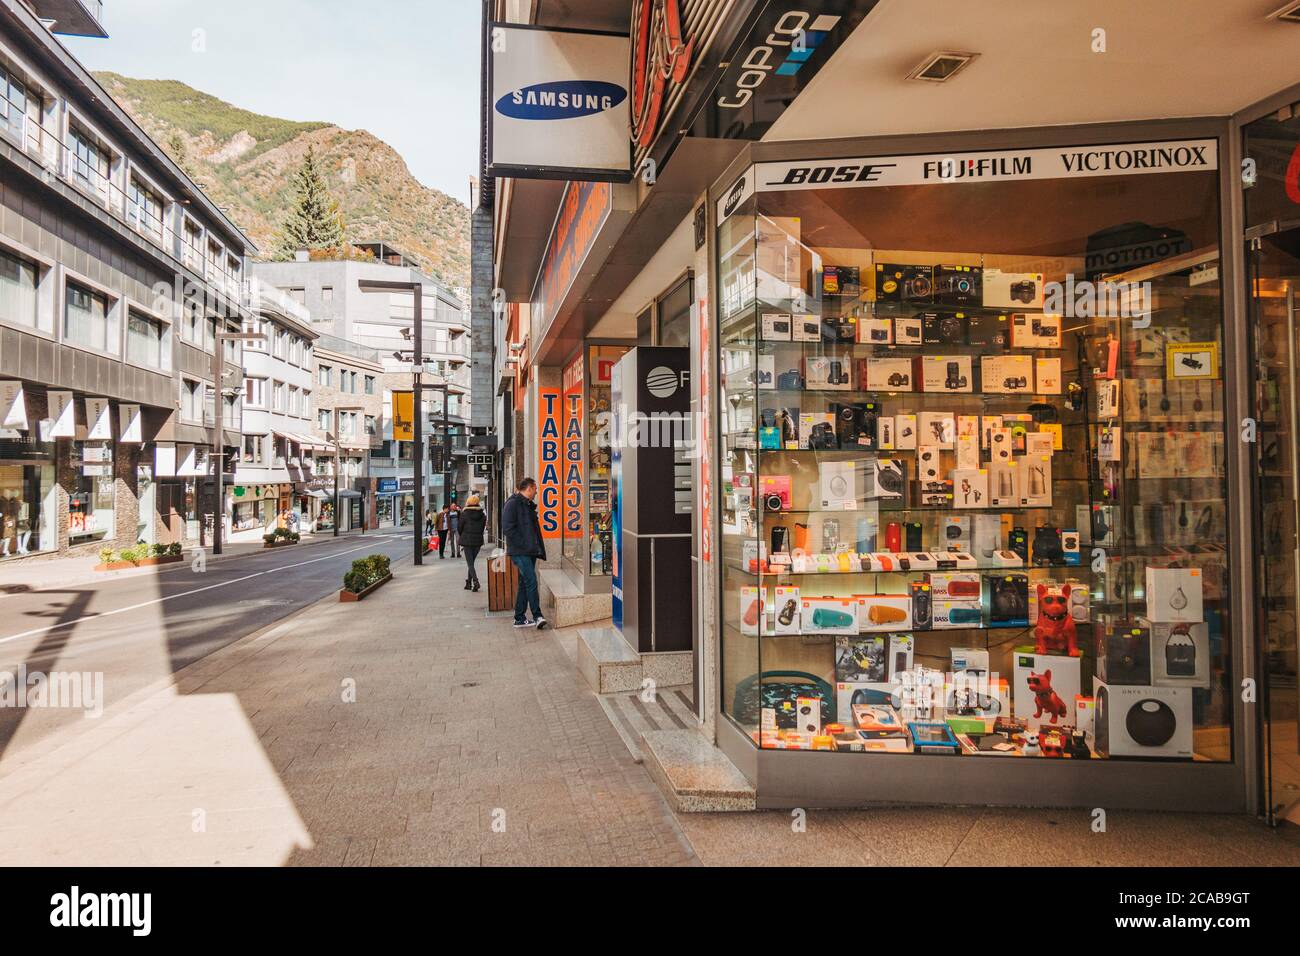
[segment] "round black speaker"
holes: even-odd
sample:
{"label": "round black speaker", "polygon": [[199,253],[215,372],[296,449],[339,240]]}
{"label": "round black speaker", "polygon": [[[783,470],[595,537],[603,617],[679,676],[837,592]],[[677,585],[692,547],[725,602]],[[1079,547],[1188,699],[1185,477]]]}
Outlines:
{"label": "round black speaker", "polygon": [[1126,729],[1130,737],[1141,746],[1156,747],[1162,746],[1172,740],[1177,728],[1177,719],[1172,709],[1163,701],[1151,697],[1140,701],[1131,707],[1126,717]]}

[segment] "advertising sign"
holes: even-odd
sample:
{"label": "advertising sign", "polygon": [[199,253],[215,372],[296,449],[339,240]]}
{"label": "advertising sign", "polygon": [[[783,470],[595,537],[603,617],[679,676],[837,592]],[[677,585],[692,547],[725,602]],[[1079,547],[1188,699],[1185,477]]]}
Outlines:
{"label": "advertising sign", "polygon": [[140,405],[120,405],[119,409],[120,425],[120,442],[126,444],[138,444],[143,442],[143,423]]}
{"label": "advertising sign", "polygon": [[58,438],[75,438],[75,407],[73,397],[73,392],[50,390],[48,394],[48,405],[50,425],[47,435],[49,439]]}
{"label": "advertising sign", "polygon": [[85,405],[87,429],[86,440],[93,441],[107,441],[112,439],[112,431],[109,400],[105,398],[85,398]]}
{"label": "advertising sign", "polygon": [[628,93],[630,45],[626,35],[497,23],[492,25],[490,58],[491,120],[489,129],[490,175],[542,179],[627,181],[631,173],[630,114]]}
{"label": "advertising sign", "polygon": [[22,383],[17,381],[0,382],[0,428],[24,431],[29,427],[27,417],[25,399]]}
{"label": "advertising sign", "polygon": [[415,413],[413,392],[400,392],[394,391],[392,395],[391,415],[393,435],[393,441],[414,441],[414,421]]}
{"label": "advertising sign", "polygon": [[553,539],[561,536],[563,511],[562,488],[562,417],[563,411],[561,390],[556,388],[543,388],[538,391],[540,426],[538,444],[538,460],[540,471],[536,479],[538,483],[537,503],[540,526],[544,538]]}
{"label": "advertising sign", "polygon": [[583,378],[584,358],[580,355],[565,371],[563,377],[564,392],[563,473],[564,529],[566,537],[573,538],[580,537],[584,530],[583,436]]}

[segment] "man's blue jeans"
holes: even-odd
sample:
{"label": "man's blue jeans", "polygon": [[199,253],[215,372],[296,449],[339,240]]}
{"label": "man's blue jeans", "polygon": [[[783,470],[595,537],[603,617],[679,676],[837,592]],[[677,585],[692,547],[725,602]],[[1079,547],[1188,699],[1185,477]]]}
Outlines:
{"label": "man's blue jeans", "polygon": [[524,622],[526,610],[531,609],[534,621],[542,617],[540,606],[537,574],[535,566],[536,558],[530,555],[509,555],[518,570],[518,589],[514,612],[514,622],[519,623]]}

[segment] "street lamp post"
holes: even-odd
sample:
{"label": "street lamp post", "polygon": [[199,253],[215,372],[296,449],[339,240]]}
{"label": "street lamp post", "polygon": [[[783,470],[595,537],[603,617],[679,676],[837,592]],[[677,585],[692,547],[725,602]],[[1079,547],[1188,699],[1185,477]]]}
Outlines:
{"label": "street lamp post", "polygon": [[214,419],[213,456],[215,463],[215,490],[213,552],[217,556],[223,553],[222,537],[224,514],[224,391],[222,384],[224,377],[223,345],[227,341],[265,341],[265,334],[258,332],[227,332],[218,330],[214,338],[213,377]]}
{"label": "street lamp post", "polygon": [[334,445],[333,490],[333,508],[334,512],[333,531],[333,536],[338,537],[340,533],[339,529],[341,516],[339,494],[339,475],[341,446],[340,439],[326,431],[327,440]]}
{"label": "street lamp post", "polygon": [[413,329],[415,365],[413,372],[413,404],[415,412],[413,425],[415,502],[414,523],[414,563],[422,566],[425,543],[423,533],[424,517],[423,458],[423,434],[421,409],[422,403],[423,343],[423,326],[422,311],[423,283],[416,281],[393,281],[360,279],[359,288],[362,293],[391,294],[397,292],[410,292],[413,300]]}

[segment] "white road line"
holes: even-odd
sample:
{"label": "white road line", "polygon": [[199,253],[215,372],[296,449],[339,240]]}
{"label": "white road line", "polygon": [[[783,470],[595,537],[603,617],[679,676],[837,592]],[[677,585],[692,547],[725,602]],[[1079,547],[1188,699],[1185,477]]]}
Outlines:
{"label": "white road line", "polygon": [[3,644],[73,626],[90,621],[97,621],[108,617],[159,604],[172,600],[239,583],[258,577],[309,565],[359,551],[368,549],[369,545],[333,553],[329,555],[289,565],[280,566],[222,582],[117,609],[89,615],[70,621],[31,630],[5,637],[0,639],[0,644]]}

